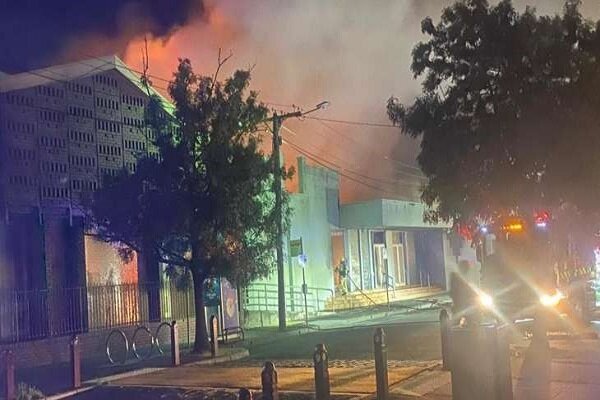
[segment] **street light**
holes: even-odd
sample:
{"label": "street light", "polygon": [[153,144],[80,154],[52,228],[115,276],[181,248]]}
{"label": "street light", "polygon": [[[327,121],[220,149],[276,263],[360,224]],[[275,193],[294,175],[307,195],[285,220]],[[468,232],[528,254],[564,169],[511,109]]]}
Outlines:
{"label": "street light", "polygon": [[273,121],[273,141],[274,177],[273,190],[275,193],[275,204],[276,232],[276,249],[277,267],[278,289],[278,313],[279,329],[283,331],[286,327],[285,281],[284,276],[283,241],[282,190],[282,173],[280,152],[281,140],[279,132],[284,120],[295,117],[299,118],[315,111],[325,109],[330,103],[327,101],[322,101],[313,108],[307,111],[296,111],[280,115],[275,112],[272,117],[267,120]]}

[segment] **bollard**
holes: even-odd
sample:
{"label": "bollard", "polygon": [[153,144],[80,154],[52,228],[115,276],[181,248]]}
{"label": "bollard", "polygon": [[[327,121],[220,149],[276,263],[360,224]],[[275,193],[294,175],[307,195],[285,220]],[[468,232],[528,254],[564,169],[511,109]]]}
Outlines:
{"label": "bollard", "polygon": [[252,392],[249,389],[245,388],[241,388],[239,391],[238,395],[238,399],[241,400],[253,400]]}
{"label": "bollard", "polygon": [[71,382],[72,388],[76,389],[81,387],[81,352],[79,338],[77,335],[74,335],[70,343],[70,351],[71,373]]}
{"label": "bollard", "polygon": [[376,328],[374,336],[374,346],[376,378],[377,394],[377,400],[387,400],[389,392],[388,381],[387,349],[385,341],[385,334],[383,328]]}
{"label": "bollard", "polygon": [[211,350],[211,356],[214,358],[218,356],[218,322],[217,317],[213,315],[213,316],[210,317],[210,328]]}
{"label": "bollard", "polygon": [[279,400],[278,387],[278,377],[277,372],[274,365],[272,361],[266,361],[261,375],[262,393],[262,400]]}
{"label": "bollard", "polygon": [[5,385],[4,392],[4,398],[8,400],[15,400],[16,398],[15,366],[15,361],[14,354],[11,350],[7,350],[2,353],[2,362],[4,370]]}
{"label": "bollard", "polygon": [[324,344],[318,344],[315,349],[313,356],[314,365],[315,383],[316,400],[330,400],[330,386],[328,366],[328,354]]}
{"label": "bollard", "polygon": [[449,357],[449,344],[450,322],[448,313],[445,309],[441,309],[439,318],[440,322],[440,328],[441,346],[442,358],[443,370],[450,370]]}
{"label": "bollard", "polygon": [[171,326],[171,363],[174,368],[180,365],[179,337],[178,332],[178,326],[176,321],[172,321]]}

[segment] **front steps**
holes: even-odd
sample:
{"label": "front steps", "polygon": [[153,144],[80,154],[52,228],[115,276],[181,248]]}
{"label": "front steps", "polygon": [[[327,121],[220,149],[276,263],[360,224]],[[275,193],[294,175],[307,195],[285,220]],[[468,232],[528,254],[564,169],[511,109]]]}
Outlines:
{"label": "front steps", "polygon": [[[338,295],[327,300],[325,304],[325,311],[336,311],[360,308],[364,308],[387,303],[387,294],[385,289],[375,289],[377,290],[355,291],[342,295]],[[419,286],[405,286],[394,289],[389,288],[389,300],[392,302],[421,298],[443,293],[443,289],[436,286],[427,287]]]}

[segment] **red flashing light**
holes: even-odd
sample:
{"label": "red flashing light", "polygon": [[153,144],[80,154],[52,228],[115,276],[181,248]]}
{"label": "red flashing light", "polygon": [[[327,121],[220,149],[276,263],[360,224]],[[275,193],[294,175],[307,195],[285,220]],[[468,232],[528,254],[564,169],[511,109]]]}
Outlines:
{"label": "red flashing light", "polygon": [[545,211],[543,211],[535,214],[535,225],[539,228],[545,228],[548,224],[550,220],[550,216],[549,212]]}

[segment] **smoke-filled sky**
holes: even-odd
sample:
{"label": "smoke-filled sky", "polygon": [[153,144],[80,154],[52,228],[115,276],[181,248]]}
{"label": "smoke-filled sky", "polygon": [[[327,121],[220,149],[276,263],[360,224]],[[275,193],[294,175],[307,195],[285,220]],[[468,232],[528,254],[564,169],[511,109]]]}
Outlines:
{"label": "smoke-filled sky", "polygon": [[[384,104],[392,94],[409,103],[419,92],[419,82],[414,80],[410,71],[411,50],[418,41],[426,39],[420,32],[420,21],[427,15],[439,20],[442,8],[450,4],[450,0],[386,0],[364,1],[324,0],[192,0],[131,0],[23,1],[12,3],[9,9],[17,8],[10,17],[0,15],[0,69],[16,69],[49,62],[86,58],[86,54],[119,53],[132,68],[140,69],[144,32],[149,36],[149,65],[155,86],[160,89],[168,84],[159,78],[170,78],[180,56],[190,58],[198,73],[212,74],[215,68],[218,48],[233,56],[223,71],[222,78],[236,68],[253,67],[253,89],[258,90],[263,101],[280,110],[288,110],[287,105],[297,105],[307,109],[323,100],[330,100],[331,106],[312,115],[317,117],[388,124]],[[414,190],[416,170],[405,165],[414,165],[419,143],[400,135],[397,129],[352,125],[306,119],[302,121],[288,121],[283,132],[284,139],[307,152],[331,162],[347,176],[342,183],[343,200],[356,200],[379,196],[388,197]],[[515,7],[522,11],[526,4],[536,7],[539,14],[553,14],[561,11],[563,0],[514,0]],[[587,18],[600,19],[600,3],[596,0],[583,0],[582,11]],[[284,145],[288,160],[296,155],[290,145]],[[400,177],[401,183],[391,183]]]}

